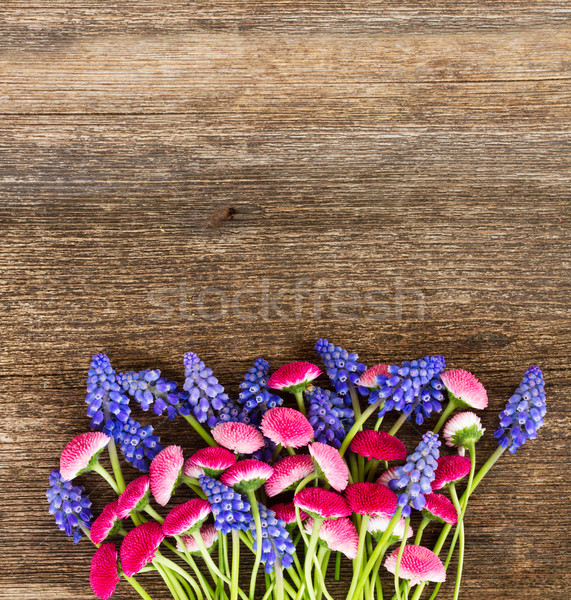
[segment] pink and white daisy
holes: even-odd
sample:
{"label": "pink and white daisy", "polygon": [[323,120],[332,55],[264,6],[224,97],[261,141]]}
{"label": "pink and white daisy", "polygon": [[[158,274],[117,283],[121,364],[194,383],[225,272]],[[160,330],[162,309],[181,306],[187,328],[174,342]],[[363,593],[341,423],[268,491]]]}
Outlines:
{"label": "pink and white daisy", "polygon": [[479,380],[470,372],[460,369],[455,369],[442,372],[440,377],[445,386],[452,396],[454,401],[457,406],[464,408],[485,409],[488,404],[488,399],[486,390]]}
{"label": "pink and white daisy", "polygon": [[289,391],[293,393],[303,391],[307,385],[321,374],[321,370],[314,364],[307,362],[292,362],[282,366],[271,375],[268,381],[268,387],[273,389]]}
{"label": "pink and white daisy", "polygon": [[293,501],[295,505],[306,512],[309,516],[322,519],[336,519],[342,517],[347,517],[351,515],[352,511],[347,502],[342,496],[334,492],[317,487],[312,487],[303,489],[294,496]]}
{"label": "pink and white daisy", "polygon": [[437,462],[438,465],[435,472],[435,477],[431,484],[432,490],[438,490],[443,488],[451,483],[454,483],[462,479],[469,474],[471,466],[471,462],[469,458],[465,456],[454,455],[440,456]]}
{"label": "pink and white daisy", "polygon": [[[409,580],[411,586],[427,581],[436,582],[444,582],[446,578],[446,572],[443,564],[436,554],[430,550],[422,546],[414,545],[406,545],[403,551],[399,571],[399,578]],[[397,547],[386,560],[384,564],[388,571],[394,574],[396,569],[397,559],[399,551]]]}
{"label": "pink and white daisy", "polygon": [[251,454],[262,448],[265,444],[263,437],[259,430],[252,426],[244,423],[232,422],[225,422],[219,424],[210,431],[216,442],[222,446],[238,454]]}
{"label": "pink and white daisy", "polygon": [[406,446],[397,438],[385,432],[381,432],[372,430],[366,430],[357,433],[351,442],[350,449],[358,455],[371,459],[389,461],[406,459]]}
{"label": "pink and white daisy", "polygon": [[[218,532],[213,524],[204,524],[200,529],[199,534],[203,541],[207,549],[213,546],[216,542],[218,538]],[[191,553],[196,553],[201,551],[196,540],[193,535],[182,535],[177,542],[177,549],[180,551],[184,551],[183,544],[187,551]]]}
{"label": "pink and white daisy", "polygon": [[[274,511],[276,515],[276,518],[280,519],[284,521],[286,525],[290,525],[296,523],[296,517],[295,506],[293,502],[287,503],[281,503],[270,507],[270,509]],[[300,510],[300,519],[303,521],[309,517],[304,511]]]}
{"label": "pink and white daisy", "polygon": [[306,417],[299,411],[290,408],[282,407],[276,407],[267,411],[262,418],[261,429],[264,435],[275,443],[280,444],[285,447],[298,448],[307,446],[313,438],[314,434],[313,428]]}
{"label": "pink and white daisy", "polygon": [[94,544],[99,544],[112,535],[116,534],[122,525],[122,521],[117,512],[118,505],[118,501],[115,500],[104,507],[101,513],[93,522],[91,526],[90,535],[91,539]]}
{"label": "pink and white daisy", "polygon": [[165,536],[172,536],[184,534],[188,534],[199,528],[211,513],[211,505],[209,501],[201,499],[192,499],[173,508],[167,515],[162,526],[162,531]]}
{"label": "pink and white daisy", "polygon": [[387,487],[376,483],[368,482],[357,482],[359,483],[350,484],[345,491],[345,496],[349,505],[354,512],[364,515],[374,516],[378,515],[391,516],[395,513],[397,506],[398,499],[395,493]]}
{"label": "pink and white daisy", "polygon": [[388,369],[389,368],[389,364],[379,364],[369,368],[361,375],[357,381],[358,385],[372,389],[378,387],[377,376],[379,375],[390,376]]}
{"label": "pink and white daisy", "polygon": [[95,552],[91,561],[90,574],[90,584],[95,595],[103,600],[107,600],[112,597],[115,592],[115,588],[120,579],[118,575],[118,567],[117,563],[118,555],[114,544],[110,543],[104,543]]}
{"label": "pink and white daisy", "polygon": [[60,459],[60,470],[61,478],[68,481],[73,479],[77,476],[92,469],[94,465],[98,460],[98,456],[107,445],[111,438],[103,433],[95,431],[81,434],[69,441],[62,452]]}
{"label": "pink and white daisy", "polygon": [[[319,530],[318,536],[319,540],[331,551],[338,551],[342,553],[349,559],[355,559],[357,556],[359,535],[353,523],[349,518],[344,517],[334,520],[330,519],[323,522]],[[314,524],[314,520],[310,518],[304,523],[304,528],[307,534],[311,534]]]}
{"label": "pink and white daisy", "polygon": [[[371,517],[367,526],[367,531],[378,541],[379,541],[391,522],[392,518],[391,516],[380,515]],[[390,545],[402,541],[406,526],[406,522],[404,517],[401,517],[394,528],[389,538],[388,543]],[[407,539],[413,537],[413,530],[409,526],[407,534]]]}
{"label": "pink and white daisy", "polygon": [[273,467],[266,463],[253,459],[247,459],[238,462],[231,466],[221,475],[220,480],[223,484],[232,487],[237,491],[241,493],[255,490],[264,485],[274,472]]}
{"label": "pink and white daisy", "polygon": [[457,522],[458,514],[451,500],[442,494],[432,493],[425,496],[425,504],[422,510],[424,516],[432,520],[453,525]]}
{"label": "pink and white daisy", "polygon": [[288,456],[275,463],[273,467],[274,471],[272,475],[265,484],[265,489],[268,496],[272,497],[295,486],[301,481],[315,471],[315,467],[313,461],[309,455],[295,455],[293,456]]}
{"label": "pink and white daisy", "polygon": [[480,418],[474,412],[460,412],[453,416],[446,424],[443,431],[443,435],[448,446],[459,446],[466,447],[477,442],[482,436],[485,430],[482,426]]}
{"label": "pink and white daisy", "polygon": [[349,471],[345,462],[336,448],[319,442],[315,442],[309,445],[309,452],[313,459],[317,467],[317,471],[332,488],[340,492],[346,488],[348,483]]}
{"label": "pink and white daisy", "polygon": [[129,531],[123,540],[120,550],[120,561],[124,572],[127,577],[131,577],[145,567],[148,562],[152,561],[157,550],[164,538],[160,525],[155,522],[146,522]]}
{"label": "pink and white daisy", "polygon": [[118,506],[117,510],[119,517],[123,519],[128,517],[132,512],[140,512],[148,505],[150,492],[150,479],[146,474],[129,483],[118,499]]}
{"label": "pink and white daisy", "polygon": [[376,481],[377,484],[384,485],[388,487],[389,482],[394,479],[400,479],[396,472],[398,467],[393,467],[382,473],[380,477]]}
{"label": "pink and white daisy", "polygon": [[236,456],[226,448],[220,447],[207,447],[199,450],[184,462],[183,473],[185,476],[197,479],[200,475],[204,474],[215,478],[236,462]]}
{"label": "pink and white daisy", "polygon": [[166,447],[157,454],[151,463],[149,471],[151,491],[158,504],[165,506],[170,499],[176,488],[180,483],[182,476],[182,469],[184,462],[182,447],[173,445]]}

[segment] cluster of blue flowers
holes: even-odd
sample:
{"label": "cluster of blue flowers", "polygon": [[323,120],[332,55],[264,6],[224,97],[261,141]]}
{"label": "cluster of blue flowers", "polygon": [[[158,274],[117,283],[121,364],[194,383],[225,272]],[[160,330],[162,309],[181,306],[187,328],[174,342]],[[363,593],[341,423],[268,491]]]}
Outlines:
{"label": "cluster of blue flowers", "polygon": [[381,406],[378,416],[382,417],[390,410],[395,409],[406,414],[414,413],[417,425],[421,425],[425,418],[429,418],[433,412],[441,412],[442,406],[444,385],[439,377],[446,367],[444,356],[427,356],[422,359],[410,361],[405,361],[400,365],[390,365],[388,369],[390,375],[377,375],[377,382],[380,386],[370,393],[369,402],[374,405],[380,398],[385,398],[385,403]]}
{"label": "cluster of blue flowers", "polygon": [[411,506],[417,510],[422,510],[426,501],[424,496],[432,493],[431,483],[434,479],[437,462],[440,454],[439,449],[441,443],[436,433],[428,432],[423,435],[422,440],[413,453],[407,457],[405,465],[397,467],[396,472],[397,477],[389,482],[389,488],[396,492],[398,496],[398,503],[402,508],[403,516],[409,516],[411,512]]}
{"label": "cluster of blue flowers", "polygon": [[339,449],[346,435],[354,422],[354,411],[346,406],[343,399],[333,394],[329,391],[315,386],[310,386],[304,391],[308,402],[308,419],[314,430],[315,437],[316,441],[334,446]]}
{"label": "cluster of blue flowers", "polygon": [[159,437],[153,434],[153,427],[149,425],[143,427],[140,423],[132,418],[129,418],[126,423],[116,422],[111,422],[112,426],[103,428],[103,432],[112,437],[116,440],[122,453],[127,461],[140,471],[144,473],[148,472],[150,463],[155,456],[163,449]]}
{"label": "cluster of blue flowers", "polygon": [[215,520],[214,526],[224,534],[228,534],[231,530],[247,530],[252,519],[250,503],[231,488],[223,484],[215,479],[205,475],[199,475],[199,481],[200,485],[208,501],[210,502]]}
{"label": "cluster of blue flowers", "polygon": [[[349,384],[354,385],[361,395],[367,396],[370,391],[366,388],[356,385],[360,375],[366,370],[366,366],[362,363],[358,362],[358,355],[355,353],[350,353],[342,348],[331,343],[327,339],[321,338],[316,342],[315,349],[321,358],[326,368],[326,373],[334,386],[336,391],[339,396],[346,396],[349,392]],[[350,405],[350,398],[345,402]]]}
{"label": "cluster of blue flowers", "polygon": [[259,357],[250,368],[246,374],[243,381],[240,385],[239,401],[243,404],[249,418],[249,423],[258,425],[261,421],[261,418],[266,411],[282,404],[283,400],[278,396],[272,393],[267,385],[270,369],[269,362]]}
{"label": "cluster of blue flowers", "polygon": [[507,447],[512,454],[529,439],[535,439],[537,430],[543,425],[543,418],[546,412],[546,400],[542,370],[536,366],[531,366],[526,372],[518,387],[509,400],[505,408],[500,414],[500,426],[494,433],[500,446]]}
{"label": "cluster of blue flowers", "polygon": [[[265,566],[266,573],[270,574],[273,570],[277,558],[279,558],[283,567],[288,568],[293,564],[293,560],[292,556],[295,552],[295,547],[288,532],[284,521],[276,517],[276,513],[258,502],[262,532],[262,557],[261,559]],[[254,540],[253,550],[257,551],[257,537],[255,521],[252,520],[248,526],[253,534]]]}
{"label": "cluster of blue flowers", "polygon": [[81,525],[87,529],[90,529],[93,516],[90,509],[91,502],[82,486],[77,486],[69,481],[64,481],[61,477],[59,470],[54,469],[49,476],[49,485],[46,494],[49,503],[49,513],[55,516],[55,521],[59,529],[65,532],[67,536],[72,536],[74,543],[78,543],[82,536]]}

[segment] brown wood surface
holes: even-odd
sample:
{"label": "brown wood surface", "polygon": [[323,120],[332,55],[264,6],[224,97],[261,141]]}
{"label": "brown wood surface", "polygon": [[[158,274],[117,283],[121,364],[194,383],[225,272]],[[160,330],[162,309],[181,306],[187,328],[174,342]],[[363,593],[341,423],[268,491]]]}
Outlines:
{"label": "brown wood surface", "polygon": [[[488,432],[478,451],[482,460],[493,450],[497,415],[529,364],[540,364],[547,380],[549,414],[537,440],[501,460],[475,494],[467,518],[468,543],[462,600],[543,600],[568,596],[564,576],[570,572],[569,395],[570,78],[569,3],[564,1],[346,2],[326,1],[126,1],[2,0],[0,7],[0,178],[1,258],[0,599],[84,600],[91,597],[87,573],[92,549],[84,540],[77,548],[55,528],[44,495],[48,475],[67,439],[85,430],[85,376],[91,354],[104,350],[118,370],[154,367],[181,380],[183,351],[194,350],[209,364],[232,395],[252,360],[262,355],[275,366],[295,358],[315,360],[311,346],[320,335],[357,352],[368,365],[443,352],[450,365],[475,372],[489,389],[490,409],[481,415]],[[153,418],[164,443],[182,443],[189,454],[200,442],[182,423]],[[96,479],[83,476],[98,512],[110,496]],[[409,447],[419,435],[411,425],[402,430]],[[148,584],[156,600],[168,598],[160,585]],[[134,598],[134,592],[121,585],[116,598]],[[330,587],[340,599],[346,581]],[[450,584],[440,594],[451,599]]]}

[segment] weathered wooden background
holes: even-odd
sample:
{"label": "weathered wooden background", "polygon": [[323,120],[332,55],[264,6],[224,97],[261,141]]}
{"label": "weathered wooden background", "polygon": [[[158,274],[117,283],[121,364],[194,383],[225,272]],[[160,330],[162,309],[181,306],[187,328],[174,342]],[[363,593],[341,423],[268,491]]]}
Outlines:
{"label": "weathered wooden background", "polygon": [[[481,458],[491,453],[497,415],[529,364],[541,364],[548,384],[549,416],[539,438],[501,461],[475,495],[467,519],[468,544],[462,600],[541,600],[565,597],[564,575],[570,571],[569,444],[570,78],[569,3],[564,1],[265,1],[126,1],[2,0],[0,7],[1,426],[0,597],[6,599],[84,600],[91,597],[87,573],[92,549],[84,540],[77,548],[55,528],[44,495],[48,475],[67,439],[85,429],[84,379],[91,355],[104,350],[119,370],[151,366],[181,380],[183,351],[194,350],[209,364],[234,396],[244,371],[260,355],[276,366],[295,358],[315,360],[311,346],[321,335],[359,353],[364,362],[397,361],[430,353],[445,353],[449,366],[472,369],[490,390],[490,408],[482,417],[490,435],[479,445]],[[199,444],[182,424],[153,419],[164,443],[181,442],[189,452]],[[97,512],[109,497],[98,481],[85,477]],[[157,599],[167,598],[161,587],[149,584]],[[117,598],[133,598],[133,592],[121,586]],[[408,426],[407,443],[414,444],[418,433]]]}

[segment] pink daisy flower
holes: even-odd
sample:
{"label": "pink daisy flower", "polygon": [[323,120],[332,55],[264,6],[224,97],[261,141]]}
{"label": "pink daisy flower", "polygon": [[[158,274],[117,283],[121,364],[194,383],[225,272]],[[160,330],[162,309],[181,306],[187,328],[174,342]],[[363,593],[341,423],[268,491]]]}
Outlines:
{"label": "pink daisy flower", "polygon": [[[287,526],[296,523],[296,519],[295,506],[293,502],[287,503],[281,503],[270,507],[275,513],[277,518],[283,520]],[[304,511],[300,510],[300,519],[303,521],[309,517]]]}
{"label": "pink daisy flower", "polygon": [[432,520],[453,525],[457,522],[458,514],[451,500],[442,494],[432,493],[425,496],[426,502],[422,510],[424,516]]}
{"label": "pink daisy flower", "polygon": [[464,408],[485,409],[488,404],[487,392],[479,380],[470,372],[460,369],[455,369],[442,372],[440,377],[445,386],[452,396],[457,406]]}
{"label": "pink daisy flower", "polygon": [[123,570],[128,577],[130,577],[139,572],[148,562],[152,561],[157,550],[164,538],[160,525],[155,522],[146,522],[129,531],[123,540],[120,550],[120,560]]}
{"label": "pink daisy flower", "polygon": [[268,381],[268,387],[273,389],[289,391],[293,393],[299,391],[303,391],[307,385],[321,374],[321,370],[314,364],[307,362],[292,362],[282,366],[271,375]]}
{"label": "pink daisy flower", "polygon": [[357,482],[359,483],[350,484],[345,491],[345,496],[349,505],[354,512],[364,515],[374,516],[376,515],[391,516],[395,513],[397,506],[397,497],[395,493],[385,486],[370,482]]}
{"label": "pink daisy flower", "polygon": [[236,456],[226,448],[220,447],[207,447],[199,450],[194,454],[184,463],[183,472],[185,476],[197,479],[200,475],[204,474],[216,478],[224,471],[236,462]]}
{"label": "pink daisy flower", "polygon": [[467,456],[452,455],[438,457],[438,465],[435,472],[435,477],[431,484],[433,491],[441,489],[450,484],[460,480],[470,473],[471,461]]}
{"label": "pink daisy flower", "polygon": [[296,494],[293,499],[294,504],[311,516],[315,518],[326,519],[336,519],[342,517],[347,517],[351,515],[352,511],[347,502],[342,496],[334,492],[317,487],[305,488]]}
{"label": "pink daisy flower", "polygon": [[114,543],[104,543],[95,552],[91,561],[90,574],[90,584],[95,595],[103,600],[108,600],[114,594],[116,585],[119,581],[117,560],[118,556]]}
{"label": "pink daisy flower", "polygon": [[210,431],[216,442],[222,446],[238,454],[251,454],[262,448],[265,444],[262,434],[254,427],[245,423],[229,422],[225,422],[219,424]]}
{"label": "pink daisy flower", "polygon": [[269,478],[273,475],[274,471],[273,467],[266,463],[253,459],[247,459],[238,462],[231,466],[221,475],[220,480],[223,484],[232,487],[237,491],[241,493],[255,490],[264,485]]}
{"label": "pink daisy flower", "polygon": [[[367,531],[378,541],[379,541],[391,522],[392,517],[390,516],[379,515],[371,517],[367,526]],[[388,543],[390,545],[401,541],[404,535],[406,523],[404,517],[401,517],[394,528],[389,538]],[[407,539],[413,537],[413,530],[409,526],[407,534]]]}
{"label": "pink daisy flower", "polygon": [[91,539],[94,544],[99,544],[112,535],[116,534],[122,525],[122,521],[117,512],[118,502],[119,501],[115,500],[104,507],[100,515],[92,522],[90,533]]}
{"label": "pink daisy flower", "polygon": [[165,506],[170,499],[176,488],[180,483],[182,475],[182,469],[184,461],[182,447],[173,445],[166,447],[157,454],[151,463],[149,471],[151,491],[158,504]]}
{"label": "pink daisy flower", "polygon": [[133,512],[140,512],[148,505],[150,492],[150,479],[146,474],[129,483],[118,499],[118,509],[117,507],[118,516],[123,519],[128,517]]}
{"label": "pink daisy flower", "polygon": [[389,482],[394,479],[400,479],[396,472],[399,467],[393,467],[382,473],[380,477],[376,481],[377,484],[384,485],[388,487]]}
{"label": "pink daisy flower", "polygon": [[173,508],[167,515],[162,526],[162,531],[165,536],[172,536],[191,533],[202,525],[211,512],[211,506],[209,501],[201,499],[192,499]]}
{"label": "pink daisy flower", "polygon": [[482,436],[485,430],[482,426],[480,418],[474,412],[460,412],[451,418],[446,424],[443,431],[443,435],[448,446],[460,446],[465,447],[478,441]]}
{"label": "pink daisy flower", "polygon": [[107,446],[111,438],[103,433],[94,431],[81,434],[69,441],[62,452],[60,460],[60,472],[62,479],[70,481],[77,476],[92,469],[93,465],[97,462],[99,453]]}
{"label": "pink daisy flower", "polygon": [[266,493],[270,498],[297,485],[303,479],[315,471],[315,467],[313,461],[309,455],[296,455],[294,456],[288,456],[275,463],[273,467],[274,471],[272,475],[265,484]]}
{"label": "pink daisy flower", "polygon": [[261,429],[264,435],[275,443],[280,444],[285,447],[298,448],[307,446],[313,438],[314,434],[313,428],[306,417],[299,411],[290,408],[280,407],[276,407],[267,411],[262,418]]}
{"label": "pink daisy flower", "polygon": [[[410,580],[410,585],[413,586],[425,581],[438,582],[444,582],[446,578],[446,572],[444,566],[439,558],[430,550],[422,546],[414,545],[406,545],[403,552],[399,570],[399,578]],[[395,573],[399,550],[397,547],[386,560],[384,565],[390,573]]]}
{"label": "pink daisy flower", "polygon": [[[349,518],[344,517],[334,520],[327,520],[322,523],[318,535],[319,539],[329,550],[342,552],[348,559],[354,559],[357,557],[359,536],[355,527]],[[313,529],[314,520],[310,518],[304,523],[304,530],[310,535]]]}
{"label": "pink daisy flower", "polygon": [[[213,546],[216,542],[218,538],[218,532],[213,524],[204,524],[200,529],[200,535],[207,549]],[[177,542],[177,549],[180,551],[184,551],[183,544],[187,551],[191,553],[201,552],[196,540],[193,535],[182,535]]]}
{"label": "pink daisy flower", "polygon": [[331,446],[319,442],[315,442],[309,445],[309,452],[313,459],[317,467],[318,472],[332,488],[340,492],[346,488],[348,483],[349,471],[347,466],[340,454],[338,450]]}
{"label": "pink daisy flower", "polygon": [[385,432],[381,432],[372,430],[366,430],[357,433],[351,442],[350,449],[358,455],[371,459],[389,461],[406,459],[406,446],[397,438]]}
{"label": "pink daisy flower", "polygon": [[378,387],[377,376],[380,375],[390,376],[388,369],[390,365],[386,364],[379,364],[369,368],[361,375],[357,381],[358,385],[372,389]]}

